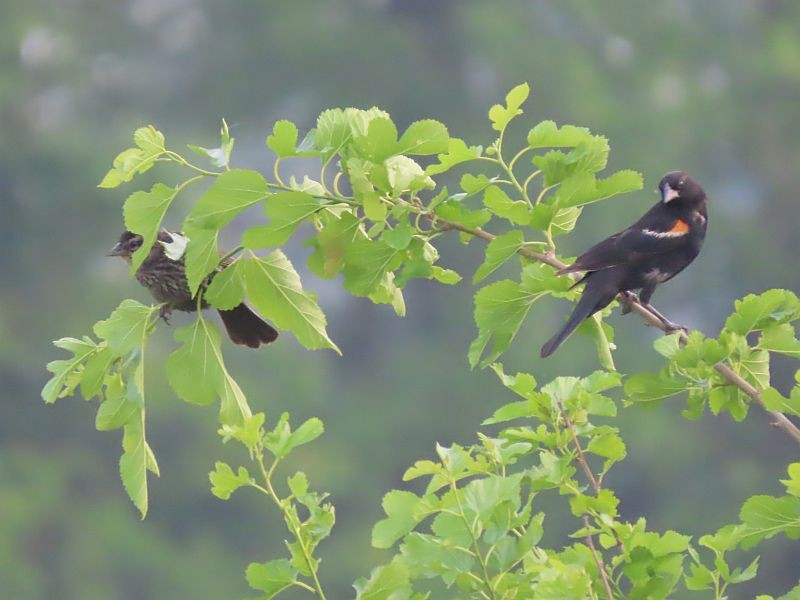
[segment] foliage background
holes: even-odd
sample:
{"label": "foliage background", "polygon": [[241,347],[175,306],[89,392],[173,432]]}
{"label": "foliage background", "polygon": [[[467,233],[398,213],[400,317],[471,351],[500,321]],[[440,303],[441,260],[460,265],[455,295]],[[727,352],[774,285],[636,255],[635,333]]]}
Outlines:
{"label": "foliage background", "polygon": [[[282,523],[254,495],[238,494],[225,504],[208,493],[207,474],[216,458],[236,451],[218,443],[215,409],[197,410],[177,401],[155,369],[148,416],[150,441],[158,455],[163,477],[151,481],[151,514],[141,523],[118,482],[118,435],[93,431],[94,407],[74,398],[46,407],[38,398],[55,337],[88,328],[127,296],[148,300],[120,262],[103,257],[121,230],[120,205],[127,191],[98,191],[96,184],[135,127],[153,121],[173,142],[206,140],[213,147],[220,116],[230,122],[241,167],[271,168],[263,140],[274,120],[286,117],[309,129],[320,110],[333,106],[382,106],[401,127],[420,117],[434,117],[472,144],[489,138],[485,110],[520,80],[532,82],[529,122],[548,118],[586,126],[611,138],[611,167],[642,170],[649,191],[664,171],[685,168],[704,184],[710,196],[711,230],[704,253],[688,272],[656,294],[656,304],[682,323],[715,335],[734,298],[772,287],[800,288],[796,233],[800,116],[800,6],[779,0],[639,3],[517,2],[374,0],[215,3],[197,0],[61,1],[6,2],[0,10],[0,253],[0,383],[0,579],[9,598],[219,598],[246,594],[242,565],[274,556],[283,545]],[[389,308],[346,296],[336,284],[306,277],[303,284],[317,292],[343,356],[303,351],[288,335],[267,351],[227,350],[228,361],[254,406],[272,418],[289,408],[296,420],[317,415],[327,423],[326,436],[297,453],[317,488],[332,491],[338,527],[320,549],[323,576],[333,597],[349,597],[351,581],[386,557],[369,546],[370,526],[381,517],[380,499],[415,459],[432,455],[434,441],[470,443],[478,424],[504,400],[492,374],[468,371],[465,351],[474,334],[468,280],[452,288],[416,281],[407,292],[408,317],[399,320]],[[753,418],[738,426],[727,417],[681,420],[677,403],[651,410],[627,409],[619,422],[630,456],[610,476],[626,520],[645,515],[653,528],[708,533],[734,519],[743,499],[754,493],[780,494],[786,464],[797,452],[790,442]],[[538,360],[538,348],[556,326],[568,305],[552,302],[533,313],[506,359],[509,370],[528,368],[542,381],[560,372],[585,374],[597,367],[591,344],[576,337],[549,361]],[[641,191],[592,207],[565,246],[577,250],[630,221],[656,198]],[[800,555],[780,538],[763,545],[759,577],[736,593],[781,593],[796,583]],[[656,334],[617,314],[618,367],[629,372],[661,364],[649,343]],[[452,243],[442,262],[456,268],[480,262],[483,248]],[[155,336],[150,359],[164,358],[173,347],[172,332],[163,328]],[[793,375],[778,363],[772,377],[779,390]],[[288,249],[299,268],[308,250],[299,243]]]}

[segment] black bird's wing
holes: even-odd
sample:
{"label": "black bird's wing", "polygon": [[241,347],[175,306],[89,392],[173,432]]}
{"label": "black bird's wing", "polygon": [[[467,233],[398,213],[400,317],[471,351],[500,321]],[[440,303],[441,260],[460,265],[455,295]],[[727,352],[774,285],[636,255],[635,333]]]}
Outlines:
{"label": "black bird's wing", "polygon": [[650,210],[635,224],[594,245],[576,259],[574,263],[560,270],[559,274],[583,271],[599,271],[619,265],[633,262],[640,258],[670,252],[683,243],[683,239],[688,232],[688,224],[678,219],[667,217],[658,211]]}

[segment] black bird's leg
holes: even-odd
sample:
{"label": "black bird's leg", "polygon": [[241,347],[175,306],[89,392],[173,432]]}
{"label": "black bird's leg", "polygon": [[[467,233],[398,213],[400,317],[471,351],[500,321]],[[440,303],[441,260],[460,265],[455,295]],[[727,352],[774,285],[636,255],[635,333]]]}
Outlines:
{"label": "black bird's leg", "polygon": [[171,305],[164,303],[159,310],[159,317],[163,320],[166,325],[170,325],[170,319],[172,311]]}
{"label": "black bird's leg", "polygon": [[675,323],[671,321],[667,318],[654,307],[648,303],[643,305],[660,320],[664,326],[666,333],[673,333],[677,331],[681,331],[688,334],[688,328],[684,326]]}

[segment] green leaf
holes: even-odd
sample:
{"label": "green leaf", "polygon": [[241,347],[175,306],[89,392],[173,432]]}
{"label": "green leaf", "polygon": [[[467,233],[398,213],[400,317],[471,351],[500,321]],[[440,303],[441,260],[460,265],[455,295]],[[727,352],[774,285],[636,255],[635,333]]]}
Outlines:
{"label": "green leaf", "polygon": [[53,373],[53,377],[44,386],[41,393],[43,399],[47,404],[54,403],[57,399],[72,393],[81,380],[77,380],[69,383],[69,379],[75,374],[83,363],[97,352],[97,345],[89,340],[80,340],[73,338],[62,338],[53,342],[56,347],[69,351],[74,355],[68,360],[57,360],[49,362],[46,366],[47,370]]}
{"label": "green leaf", "polygon": [[220,393],[220,411],[219,415],[220,423],[224,425],[240,425],[252,418],[252,413],[246,398],[240,387],[233,378],[223,371],[223,383]]}
{"label": "green leaf", "polygon": [[96,429],[100,431],[106,431],[116,429],[124,426],[136,416],[138,416],[141,406],[137,403],[128,399],[125,393],[125,388],[121,387],[118,394],[109,397],[99,406],[95,423]]}
{"label": "green leaf", "polygon": [[296,149],[298,137],[298,130],[295,124],[287,120],[279,120],[274,124],[272,134],[267,137],[266,143],[269,148],[280,158],[295,156],[298,154]]}
{"label": "green leaf", "polygon": [[210,284],[204,294],[204,299],[218,309],[229,310],[234,308],[244,301],[245,295],[245,290],[244,279],[241,267],[242,261],[236,260],[214,275]]}
{"label": "green leaf", "polygon": [[426,189],[435,189],[435,183],[424,171],[420,165],[412,159],[406,156],[401,155],[388,158],[384,161],[384,165],[388,187],[387,191],[391,191],[395,197],[407,192],[414,192]]}
{"label": "green leaf", "polygon": [[93,330],[98,337],[107,341],[108,346],[115,357],[120,357],[128,354],[135,348],[141,345],[148,335],[148,326],[154,309],[131,299],[126,299],[121,302],[117,309],[115,309],[107,319],[99,321],[94,325]]}
{"label": "green leaf", "polygon": [[781,480],[781,483],[786,487],[789,494],[800,498],[800,462],[796,462],[788,466],[787,471],[790,479]]}
{"label": "green leaf", "polygon": [[316,248],[314,253],[309,258],[309,268],[317,275],[329,279],[333,277],[341,270],[345,263],[345,257],[349,247],[356,239],[366,239],[360,228],[360,222],[351,212],[343,212],[340,217],[330,215],[328,222],[310,243]]}
{"label": "green leaf", "polygon": [[533,303],[545,295],[555,291],[564,291],[571,284],[556,275],[552,267],[539,263],[526,266],[522,273],[522,278],[520,282],[504,280],[486,286],[476,293],[474,317],[480,333],[471,347],[470,356],[470,363],[473,368],[479,361],[489,341],[493,341],[493,347],[487,358],[482,361],[483,366],[492,362],[507,349],[517,332]]}
{"label": "green leaf", "polygon": [[726,320],[725,329],[740,335],[745,335],[750,332],[765,329],[771,326],[795,320],[800,316],[800,301],[795,294],[787,290],[773,289],[758,295],[751,294],[742,299],[735,302],[735,311]]}
{"label": "green leaf", "polygon": [[382,506],[387,518],[377,522],[372,531],[372,545],[376,548],[389,548],[398,540],[407,534],[421,521],[435,510],[435,506],[427,497],[420,497],[408,491],[392,490],[383,497]]}
{"label": "green leaf", "polygon": [[528,97],[530,89],[527,83],[523,83],[513,88],[506,96],[506,107],[499,104],[493,105],[489,111],[489,118],[492,123],[492,128],[497,131],[502,132],[513,118],[523,113],[520,107]]}
{"label": "green leaf", "polygon": [[99,394],[106,376],[114,357],[109,348],[105,347],[97,347],[96,351],[87,357],[81,376],[80,385],[81,393],[85,399],[89,399]]}
{"label": "green leaf", "polygon": [[213,495],[223,500],[229,499],[233,492],[243,486],[251,485],[252,480],[246,468],[242,466],[239,467],[238,472],[235,473],[229,465],[218,460],[215,464],[215,470],[209,473],[209,479],[212,485],[211,491]]}
{"label": "green leaf", "polygon": [[353,242],[346,248],[345,263],[343,271],[345,289],[358,296],[367,296],[377,289],[386,273],[397,269],[403,262],[402,253],[385,242],[362,239]]}
{"label": "green leaf", "polygon": [[210,274],[219,266],[220,257],[217,245],[218,230],[185,227],[184,232],[189,239],[185,255],[185,263],[187,279],[192,296],[196,295],[199,288],[206,278]]}
{"label": "green leaf", "polygon": [[449,138],[447,145],[447,151],[439,154],[438,157],[439,163],[428,166],[425,173],[430,176],[444,173],[456,165],[476,159],[481,156],[482,150],[481,146],[472,146],[468,147],[464,141],[458,138]]}
{"label": "green leaf", "polygon": [[184,222],[184,229],[192,228],[219,229],[231,221],[234,217],[247,208],[265,199],[268,194],[267,184],[262,175],[256,171],[240,169],[234,169],[220,174],[214,181],[209,189],[198,199]]}
{"label": "green leaf", "polygon": [[528,146],[533,149],[548,147],[576,147],[579,143],[589,141],[592,137],[591,132],[586,128],[569,125],[565,125],[559,128],[554,121],[547,120],[539,123],[529,131],[527,138]]}
{"label": "green leaf", "polygon": [[303,497],[308,491],[309,483],[306,475],[302,472],[298,472],[288,478],[287,482],[291,492],[296,497]]}
{"label": "green leaf", "polygon": [[597,180],[594,176],[581,172],[563,180],[560,187],[555,196],[557,205],[562,208],[582,206],[620,194],[643,189],[643,179],[641,174],[629,170],[625,170],[614,173],[606,179]]}
{"label": "green leaf", "polygon": [[303,290],[300,278],[290,261],[281,250],[276,250],[263,259],[253,255],[248,259],[244,259],[243,270],[248,296],[260,313],[275,324],[278,328],[292,331],[302,345],[309,349],[330,348],[340,353],[339,349],[328,336],[326,329],[326,318],[316,301],[316,296]]}
{"label": "green leaf", "polygon": [[642,373],[633,376],[627,379],[624,387],[625,393],[632,402],[650,402],[659,401],[686,391],[688,388],[688,383],[682,380],[673,378],[665,374],[658,375],[654,374]]}
{"label": "green leaf", "polygon": [[297,430],[293,431],[288,440],[287,448],[287,452],[293,450],[294,448],[311,442],[320,436],[324,431],[324,427],[322,421],[317,418],[310,418],[303,423]]}
{"label": "green leaf", "polygon": [[403,221],[393,229],[387,230],[381,235],[381,241],[385,243],[392,248],[399,251],[405,250],[409,245],[416,231],[407,221]]}
{"label": "green leaf", "polygon": [[492,185],[486,188],[483,201],[484,205],[494,214],[500,217],[508,220],[515,225],[527,225],[531,219],[530,207],[527,202],[521,200],[513,201],[500,187]]}
{"label": "green leaf", "polygon": [[356,600],[408,600],[412,594],[410,585],[408,568],[399,561],[395,561],[389,564],[372,569],[369,579],[361,578],[354,583],[354,587],[357,593]]}
{"label": "green leaf", "polygon": [[455,200],[446,200],[436,207],[435,212],[438,217],[445,220],[471,229],[483,226],[492,218],[490,211],[486,209],[472,211],[468,209],[461,203]]}
{"label": "green leaf", "polygon": [[261,563],[250,563],[247,568],[246,573],[247,581],[251,588],[265,592],[264,598],[273,598],[296,583],[298,572],[287,559],[280,559]]}
{"label": "green leaf", "polygon": [[147,477],[148,463],[152,459],[145,440],[144,408],[140,407],[138,411],[125,425],[122,444],[123,452],[119,464],[120,475],[124,487],[129,497],[140,513],[143,520],[148,510],[148,500]]}
{"label": "green leaf", "polygon": [[680,332],[672,334],[663,336],[656,339],[653,344],[654,349],[665,358],[672,359],[681,347],[680,340],[681,337]]}
{"label": "green leaf", "polygon": [[426,155],[442,153],[446,152],[448,148],[449,137],[447,129],[442,123],[434,120],[427,119],[414,122],[408,128],[399,140],[398,152],[403,154],[420,155]]}
{"label": "green leaf", "polygon": [[307,193],[294,191],[283,191],[269,195],[264,204],[264,212],[271,222],[267,225],[254,227],[245,231],[242,237],[242,246],[252,249],[284,245],[299,225],[319,211],[321,206],[320,201]]}
{"label": "green leaf", "polygon": [[223,372],[220,349],[220,334],[216,325],[199,316],[191,325],[176,330],[174,336],[176,341],[182,343],[181,347],[170,354],[166,362],[168,380],[171,387],[181,399],[196,404],[205,405],[214,402],[222,385]]}
{"label": "green leaf", "polygon": [[740,358],[740,363],[742,370],[742,375],[758,388],[767,388],[770,384],[769,359],[769,352],[762,350],[750,349],[743,352]]}
{"label": "green leaf", "polygon": [[794,327],[788,323],[784,323],[764,330],[758,344],[759,348],[769,351],[787,355],[796,358],[800,358],[800,341],[796,337],[796,333]]}
{"label": "green leaf", "polygon": [[498,268],[509,259],[517,253],[524,243],[524,237],[522,231],[518,230],[512,230],[504,234],[498,236],[489,243],[486,248],[486,256],[484,262],[478,267],[472,280],[473,284],[482,280]]}
{"label": "green leaf", "polygon": [[141,235],[143,239],[142,244],[132,255],[131,272],[135,273],[148,255],[152,246],[155,242],[163,219],[176,193],[176,189],[157,182],[149,192],[137,191],[130,195],[125,202],[123,209],[124,222],[127,230]]}
{"label": "green leaf", "polygon": [[129,181],[137,174],[143,173],[150,169],[158,158],[166,152],[164,135],[151,125],[137,129],[134,134],[134,141],[137,147],[124,150],[114,159],[112,168],[105,175],[98,187],[105,188],[114,188],[125,182]]}
{"label": "green leaf", "polygon": [[742,545],[743,549],[749,549],[763,539],[772,537],[782,532],[790,539],[800,539],[800,498],[793,496],[776,497],[761,495],[750,497],[743,505],[739,515],[746,528],[743,534]]}
{"label": "green leaf", "polygon": [[389,157],[399,153],[399,146],[397,140],[397,128],[389,117],[379,117],[369,121],[365,135],[354,135],[353,143],[360,156],[376,163],[380,163]]}

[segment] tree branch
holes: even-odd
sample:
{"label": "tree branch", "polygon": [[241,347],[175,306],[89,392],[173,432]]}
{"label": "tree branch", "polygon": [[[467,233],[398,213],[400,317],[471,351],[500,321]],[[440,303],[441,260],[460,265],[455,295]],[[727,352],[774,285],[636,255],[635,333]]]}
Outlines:
{"label": "tree branch", "polygon": [[[603,562],[596,550],[591,533],[587,532],[586,539],[589,548],[599,571],[608,599],[613,600],[614,597],[611,588],[607,573]],[[584,524],[587,531],[590,529],[590,525],[588,515],[584,515],[583,518]]]}
{"label": "tree branch", "polygon": [[[740,389],[765,411],[773,420],[772,425],[788,434],[794,441],[800,444],[800,429],[783,413],[768,409],[761,398],[760,391],[735,372],[726,362],[721,362],[715,365],[715,369],[732,385]],[[637,299],[633,299],[629,303],[632,310],[643,318],[648,325],[655,327],[666,333],[670,333],[664,324],[654,312],[641,303]],[[557,269],[567,266],[551,252],[540,253],[523,246],[516,252],[521,256],[547,264]],[[451,229],[455,229],[486,241],[491,242],[496,236],[479,228],[468,228],[455,223],[437,219],[437,222]],[[689,341],[686,333],[680,332],[679,342],[684,345]],[[619,300],[623,300],[622,295]]]}

